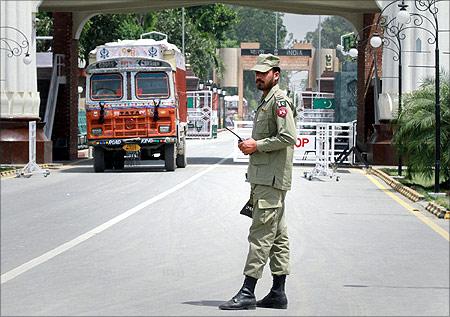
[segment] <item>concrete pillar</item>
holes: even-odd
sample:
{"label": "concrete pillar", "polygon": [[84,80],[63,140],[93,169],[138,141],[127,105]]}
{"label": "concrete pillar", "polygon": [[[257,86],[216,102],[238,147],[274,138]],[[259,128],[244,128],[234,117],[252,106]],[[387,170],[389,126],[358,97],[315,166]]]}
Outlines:
{"label": "concrete pillar", "polygon": [[[375,124],[373,89],[371,82],[374,75],[374,61],[373,52],[370,46],[370,39],[373,33],[380,32],[375,26],[367,27],[376,23],[379,14],[364,14],[363,23],[363,28],[368,28],[359,36],[361,37],[358,48],[358,85],[357,100],[358,104],[357,115],[357,142],[360,149],[367,152],[367,159],[370,164],[379,165],[396,165],[395,152],[392,143],[392,127],[390,122],[381,120],[379,124]],[[384,60],[382,60],[382,51],[380,48],[376,54],[379,72],[384,67]],[[377,74],[381,77],[382,73]]]}
{"label": "concrete pillar", "polygon": [[36,50],[34,21],[36,12],[41,1],[10,1],[0,0],[0,37],[2,37],[0,55],[0,122],[1,126],[0,139],[0,162],[9,164],[22,163],[28,163],[28,122],[32,120],[37,121],[37,149],[36,158],[38,163],[51,162],[51,142],[46,139],[42,130],[44,124],[40,122],[39,113],[40,98],[37,89]]}
{"label": "concrete pillar", "polygon": [[56,160],[75,160],[78,156],[77,141],[78,143],[78,81],[79,77],[78,60],[78,40],[73,39],[73,14],[69,12],[53,12],[54,28],[53,53],[58,54],[62,54],[65,56],[64,63],[64,73],[66,77],[66,85],[61,85],[56,108],[52,137],[54,148],[53,155]]}

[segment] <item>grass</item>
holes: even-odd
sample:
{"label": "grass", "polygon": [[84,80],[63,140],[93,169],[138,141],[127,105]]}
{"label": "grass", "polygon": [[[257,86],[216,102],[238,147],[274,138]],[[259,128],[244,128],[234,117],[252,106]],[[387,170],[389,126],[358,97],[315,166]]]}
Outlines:
{"label": "grass", "polygon": [[[413,189],[424,196],[427,201],[433,202],[437,204],[450,210],[450,188],[445,187],[441,185],[441,192],[445,192],[446,194],[445,196],[433,197],[429,193],[434,191],[434,180],[426,179],[421,176],[415,175],[412,179],[406,178],[397,178],[395,179],[404,185]],[[398,168],[385,168],[381,170],[391,176],[398,176]]]}
{"label": "grass", "polygon": [[6,167],[0,166],[0,172],[11,171],[9,170],[14,170],[17,168],[13,167],[8,167],[10,166]]}

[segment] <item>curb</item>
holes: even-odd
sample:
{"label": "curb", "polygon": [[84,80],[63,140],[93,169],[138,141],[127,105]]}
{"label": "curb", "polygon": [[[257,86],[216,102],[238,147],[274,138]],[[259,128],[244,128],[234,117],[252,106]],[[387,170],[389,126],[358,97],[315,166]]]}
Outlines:
{"label": "curb", "polygon": [[12,170],[11,170],[0,172],[0,178],[10,177],[13,176],[15,177],[20,170],[21,169],[14,169]]}
{"label": "curb", "polygon": [[[6,171],[0,172],[0,178],[6,178],[17,177],[20,173],[22,171],[22,167],[18,168],[17,166],[13,169]],[[63,167],[63,164],[55,163],[46,163],[44,164],[37,164],[43,169],[59,169]]]}
{"label": "curb", "polygon": [[[416,202],[425,198],[423,195],[418,193],[414,190],[402,184],[384,172],[380,170],[369,168],[368,171],[369,174],[373,174],[377,176],[383,180],[387,184],[400,193],[412,201]],[[450,212],[446,208],[439,205],[433,202],[427,202],[425,209],[439,218],[443,219],[450,220]]]}
{"label": "curb", "polygon": [[398,181],[394,179],[384,172],[380,170],[370,168],[369,167],[368,172],[377,176],[387,183],[390,186],[398,192],[400,193],[409,199],[415,202],[419,201],[424,199],[424,195],[420,194],[414,190],[406,186],[405,186]]}
{"label": "curb", "polygon": [[428,202],[428,203],[425,209],[439,218],[443,218],[447,220],[450,220],[450,211],[447,211],[446,208],[443,207],[433,202]]}

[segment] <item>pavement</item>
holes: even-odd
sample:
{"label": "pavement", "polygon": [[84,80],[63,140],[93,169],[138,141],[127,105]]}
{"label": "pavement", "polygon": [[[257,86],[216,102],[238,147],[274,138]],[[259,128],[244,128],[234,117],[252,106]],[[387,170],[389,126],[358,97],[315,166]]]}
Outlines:
{"label": "pavement", "polygon": [[[449,314],[449,222],[432,215],[416,203],[399,194],[378,178],[361,169],[339,168],[340,181],[323,177],[308,181],[303,176],[310,166],[294,166],[293,189],[287,195],[287,216],[291,253],[291,273],[287,282],[289,305],[287,310],[258,309],[254,311],[223,312],[216,307],[235,294],[242,284],[242,269],[248,247],[247,236],[249,219],[237,214],[248,195],[248,185],[244,180],[246,165],[231,162],[232,136],[225,135],[213,140],[189,140],[188,167],[167,173],[160,163],[127,166],[124,171],[93,173],[91,160],[83,159],[72,165],[53,171],[49,177],[2,179],[1,238],[1,315],[66,316],[70,315],[109,316],[372,316],[445,316]],[[259,299],[266,294],[271,284],[270,270],[266,267],[263,277],[257,284],[256,295]]]}

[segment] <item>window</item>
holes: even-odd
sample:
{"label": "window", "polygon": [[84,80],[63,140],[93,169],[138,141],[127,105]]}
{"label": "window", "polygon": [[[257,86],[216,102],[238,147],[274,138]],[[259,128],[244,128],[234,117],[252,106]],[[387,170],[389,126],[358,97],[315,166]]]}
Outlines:
{"label": "window", "polygon": [[91,89],[90,91],[92,100],[118,100],[123,97],[122,80],[122,76],[119,74],[93,74],[90,80],[91,84]]}
{"label": "window", "polygon": [[421,50],[422,52],[422,42],[420,38],[417,38],[416,41],[416,49],[415,47],[416,51],[420,52]]}
{"label": "window", "polygon": [[135,78],[136,84],[136,96],[140,99],[144,99],[154,97],[160,97],[165,98],[169,97],[169,83],[167,74],[163,72],[141,72],[136,74]]}

